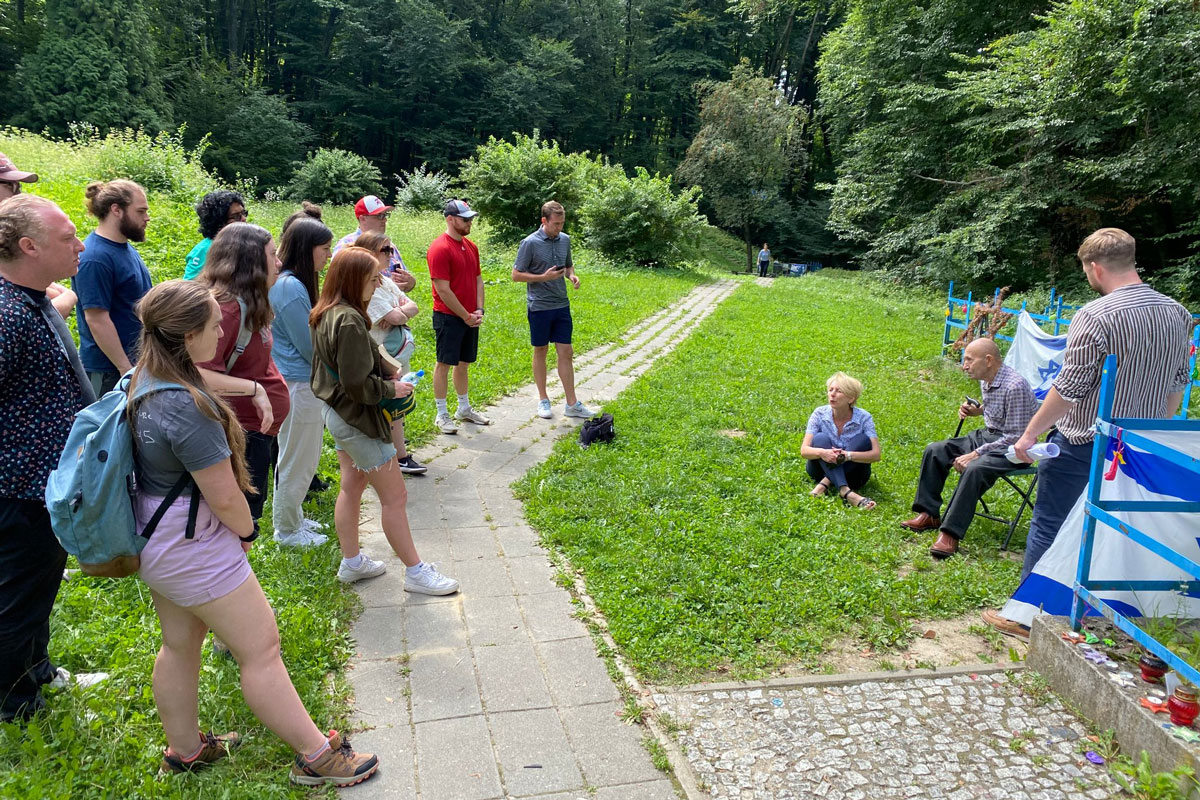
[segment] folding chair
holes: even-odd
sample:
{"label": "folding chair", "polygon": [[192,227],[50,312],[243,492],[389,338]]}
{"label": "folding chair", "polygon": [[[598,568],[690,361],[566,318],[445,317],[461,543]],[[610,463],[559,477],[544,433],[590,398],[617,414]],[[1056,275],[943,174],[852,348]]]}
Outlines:
{"label": "folding chair", "polygon": [[[1038,477],[1036,465],[1030,464],[1001,476],[999,480],[1007,484],[1021,499],[1018,509],[1010,520],[992,512],[987,503],[986,496],[980,498],[979,505],[983,510],[976,509],[974,516],[998,522],[1007,526],[1006,534],[1000,549],[1007,552],[1012,537],[1026,510],[1032,508]],[[1033,477],[1024,488],[1011,478],[1028,475]],[[964,420],[960,419],[954,435],[955,439],[960,436]]]}

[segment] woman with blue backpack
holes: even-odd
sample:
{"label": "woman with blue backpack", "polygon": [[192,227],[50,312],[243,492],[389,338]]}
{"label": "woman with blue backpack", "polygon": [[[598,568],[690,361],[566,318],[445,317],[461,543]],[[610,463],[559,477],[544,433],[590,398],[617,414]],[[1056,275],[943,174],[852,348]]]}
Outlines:
{"label": "woman with blue backpack", "polygon": [[[168,744],[161,766],[162,773],[191,772],[223,759],[241,740],[237,732],[218,735],[201,730],[198,721],[198,685],[203,640],[210,628],[225,641],[240,667],[243,696],[252,713],[298,753],[289,778],[300,785],[352,785],[371,777],[379,766],[375,755],[354,752],[335,730],[324,736],[306,711],[281,660],[279,634],[274,615],[245,555],[257,533],[246,496],[255,492],[243,452],[245,436],[235,411],[208,386],[197,365],[212,360],[223,337],[223,310],[204,283],[173,279],[151,289],[137,306],[143,326],[139,360],[128,391],[128,413],[134,439],[137,487],[134,509],[140,531],[163,506],[165,510],[140,555],[139,577],[149,586],[164,638],[155,663],[152,688]],[[164,499],[186,474],[194,487],[164,507]],[[249,380],[241,379],[244,397],[254,391]]]}
{"label": "woman with blue backpack", "polygon": [[303,517],[302,505],[318,466],[324,432],[320,403],[313,394],[310,381],[313,349],[309,315],[317,299],[319,278],[331,258],[332,231],[319,220],[301,216],[285,229],[280,240],[279,256],[282,266],[278,278],[268,292],[274,317],[270,325],[274,339],[272,357],[287,383],[290,410],[279,431],[275,486],[272,506],[275,541],[282,546],[304,547],[322,544],[327,538],[319,532],[319,524]]}
{"label": "woman with blue backpack", "polygon": [[368,302],[385,277],[374,254],[359,246],[344,247],[333,257],[320,297],[310,316],[314,348],[312,391],[321,401],[324,422],[335,442],[340,469],[340,488],[335,504],[335,527],[343,557],[336,577],[345,584],[384,574],[387,565],[362,553],[358,539],[361,496],[369,483],[376,490],[381,506],[381,523],[387,541],[406,566],[404,591],[443,596],[458,591],[459,582],[440,573],[433,564],[422,562],[413,542],[406,512],[407,492],[392,439],[392,419],[411,408],[413,384],[396,380],[394,370],[384,366],[382,355],[369,334]]}

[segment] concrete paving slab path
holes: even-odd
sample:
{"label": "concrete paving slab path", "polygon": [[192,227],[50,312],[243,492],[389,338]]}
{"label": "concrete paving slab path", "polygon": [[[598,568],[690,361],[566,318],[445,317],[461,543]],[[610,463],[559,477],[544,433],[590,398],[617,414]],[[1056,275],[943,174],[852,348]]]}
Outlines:
{"label": "concrete paving slab path", "polygon": [[[641,742],[646,729],[622,724],[620,696],[566,592],[554,582],[554,569],[508,485],[546,457],[559,437],[574,434],[580,420],[563,418],[563,394],[552,372],[549,389],[555,415],[550,421],[536,418],[537,393],[532,383],[484,411],[494,422],[486,428],[465,424],[456,436],[443,435],[414,455],[430,466],[429,474],[408,480],[408,511],[420,555],[462,582],[460,593],[443,599],[403,593],[403,563],[391,553],[379,525],[379,505],[370,491],[363,508],[363,551],[388,563],[388,574],[356,585],[365,607],[352,632],[358,647],[348,675],[356,697],[354,746],[382,756],[380,775],[345,792],[346,797],[487,800],[494,798],[540,798],[544,800],[670,800],[678,795],[670,779],[656,769]],[[641,321],[616,341],[575,357],[577,394],[588,406],[600,409],[681,342],[740,284],[726,279],[696,289],[669,309]],[[488,357],[485,335],[480,358]]]}

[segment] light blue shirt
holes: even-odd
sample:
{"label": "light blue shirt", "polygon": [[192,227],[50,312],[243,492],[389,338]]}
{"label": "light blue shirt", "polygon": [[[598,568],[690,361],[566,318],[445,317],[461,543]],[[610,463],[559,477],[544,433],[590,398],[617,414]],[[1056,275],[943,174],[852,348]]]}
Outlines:
{"label": "light blue shirt", "polygon": [[271,324],[274,341],[272,355],[276,365],[287,382],[310,382],[313,353],[312,335],[308,320],[312,307],[307,291],[301,281],[288,271],[280,274],[269,294],[269,301],[275,316]]}
{"label": "light blue shirt", "polygon": [[806,427],[806,434],[824,433],[828,435],[836,448],[846,449],[847,443],[855,438],[860,431],[870,439],[878,439],[872,415],[859,407],[853,405],[851,419],[845,423],[840,434],[833,419],[833,412],[831,406],[825,405],[817,408],[811,414]]}

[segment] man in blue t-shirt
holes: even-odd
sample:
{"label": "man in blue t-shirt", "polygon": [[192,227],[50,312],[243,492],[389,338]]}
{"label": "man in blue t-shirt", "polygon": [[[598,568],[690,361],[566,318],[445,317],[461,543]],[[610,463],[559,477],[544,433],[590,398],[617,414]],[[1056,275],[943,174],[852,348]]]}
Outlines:
{"label": "man in blue t-shirt", "polygon": [[539,394],[538,416],[545,419],[553,417],[547,390],[547,354],[550,341],[555,344],[558,376],[564,392],[566,404],[564,411],[565,416],[588,418],[594,413],[576,398],[574,382],[572,336],[573,325],[566,288],[567,279],[576,290],[581,282],[574,272],[569,236],[561,232],[565,221],[565,209],[556,201],[549,201],[542,206],[542,226],[523,240],[519,246],[511,279],[527,285],[527,309],[533,355],[533,375]]}
{"label": "man in blue t-shirt", "polygon": [[145,191],[136,183],[126,180],[89,183],[85,194],[88,209],[99,221],[95,231],[86,237],[78,273],[73,280],[73,287],[79,299],[78,327],[81,358],[97,397],[113,388],[121,374],[129,370],[136,359],[136,351],[142,327],[135,311],[136,303],[152,288],[151,278],[144,262],[131,242],[143,242],[150,217]]}

